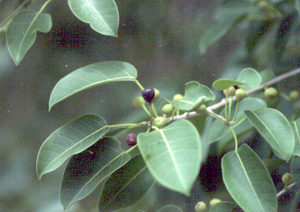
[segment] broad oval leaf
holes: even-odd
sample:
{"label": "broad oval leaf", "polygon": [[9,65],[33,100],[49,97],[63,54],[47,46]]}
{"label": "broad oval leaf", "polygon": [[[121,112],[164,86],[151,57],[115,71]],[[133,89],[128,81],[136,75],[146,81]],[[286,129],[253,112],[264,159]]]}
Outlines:
{"label": "broad oval leaf", "polygon": [[121,143],[117,140],[111,137],[105,137],[84,151],[78,154],[73,156],[69,162],[66,168],[63,178],[60,191],[60,199],[62,204],[65,211],[75,202],[84,198],[90,194],[100,183],[114,172],[127,163],[130,159],[130,155],[124,152],[121,148]]}
{"label": "broad oval leaf", "polygon": [[38,153],[36,165],[37,173],[39,180],[45,174],[55,170],[65,162],[70,157],[83,151],[92,145],[105,135],[108,130],[107,124],[105,120],[101,117],[94,115],[84,115],[70,122],[54,131],[44,142],[41,147]]}
{"label": "broad oval leaf", "polygon": [[213,82],[213,84],[212,84],[215,89],[220,90],[224,90],[232,86],[241,85],[245,85],[245,83],[238,81],[230,79],[225,79],[225,78],[223,79],[219,79]]}
{"label": "broad oval leaf", "polygon": [[300,118],[298,118],[298,119],[292,122],[291,121],[291,126],[293,130],[295,139],[295,145],[293,153],[295,155],[300,156]]}
{"label": "broad oval leaf", "polygon": [[296,157],[292,157],[290,165],[291,174],[293,175],[295,183],[298,189],[300,188],[300,157],[298,156],[294,156]]}
{"label": "broad oval leaf", "polygon": [[121,208],[127,207],[135,203],[145,195],[148,190],[150,190],[155,183],[155,181],[146,166],[140,154],[130,160],[127,164],[112,174],[105,183],[104,187],[101,194],[99,204],[100,211],[106,211],[115,210]]}
{"label": "broad oval leaf", "polygon": [[175,205],[166,205],[164,206],[155,212],[183,212],[183,210],[179,207]]}
{"label": "broad oval leaf", "polygon": [[184,111],[192,111],[197,109],[202,105],[214,100],[215,96],[213,92],[206,86],[202,85],[196,81],[192,81],[185,84],[185,94],[183,99],[179,101],[172,101],[171,104],[172,104],[174,108]]}
{"label": "broad oval leaf", "polygon": [[246,90],[253,89],[257,88],[261,83],[262,79],[261,75],[255,70],[251,68],[245,68],[247,69],[243,69],[239,74],[236,80],[242,82],[246,84],[247,85],[241,85],[238,87],[240,87]]}
{"label": "broad oval leaf", "polygon": [[49,14],[42,13],[40,14],[34,10],[30,10],[26,9],[21,11],[12,21],[9,25],[7,30],[6,37],[7,41],[8,49],[15,64],[18,65],[24,57],[27,52],[35,42],[37,30],[38,31],[46,33],[49,32],[52,26],[52,22],[51,17]]}
{"label": "broad oval leaf", "polygon": [[209,212],[233,212],[233,210],[238,206],[234,203],[225,201],[221,201],[223,202],[220,202],[212,206],[209,210]]}
{"label": "broad oval leaf", "polygon": [[247,212],[251,212],[255,211],[260,212],[277,212],[277,203],[276,190],[272,180],[266,168],[263,163],[253,150],[247,145],[243,144],[238,150],[238,152],[233,151],[226,154],[222,159],[222,172],[223,180],[228,191],[232,197],[243,210]]}
{"label": "broad oval leaf", "polygon": [[[254,110],[260,108],[266,108],[267,104],[262,100],[258,98],[252,97],[247,97],[240,102],[238,108],[236,119],[237,121],[244,113],[244,111],[249,110]],[[229,128],[223,123],[219,120],[215,119],[210,129],[209,136],[209,143],[212,143],[221,139],[227,136],[232,134]],[[234,129],[239,126],[239,123],[242,123],[246,117],[240,120],[238,124],[233,125]],[[232,111],[231,114],[234,114],[235,109],[236,105],[232,107]],[[224,108],[220,113],[220,115],[224,116],[225,112]]]}
{"label": "broad oval leaf", "polygon": [[188,120],[178,120],[163,128],[147,133],[142,133],[138,135],[137,142],[141,153],[151,173],[158,182],[164,186],[170,189],[184,194],[189,195],[193,184],[199,173],[201,161],[201,149],[200,138],[196,128]]}
{"label": "broad oval leaf", "polygon": [[89,65],[78,69],[70,73],[64,77],[57,83],[52,91],[49,101],[49,111],[53,105],[81,91],[103,84],[112,82],[125,81],[136,81],[137,71],[134,66],[130,64],[125,62],[113,61],[107,62],[101,62]]}
{"label": "broad oval leaf", "polygon": [[101,34],[116,37],[118,37],[117,33],[119,25],[119,14],[117,6],[114,0],[68,0],[69,7],[75,16],[82,21],[90,24],[92,29]]}
{"label": "broad oval leaf", "polygon": [[293,131],[288,121],[284,115],[277,110],[269,108],[263,108],[261,109],[245,111],[246,116],[251,123],[270,145],[280,158],[289,161],[294,150],[295,142]]}

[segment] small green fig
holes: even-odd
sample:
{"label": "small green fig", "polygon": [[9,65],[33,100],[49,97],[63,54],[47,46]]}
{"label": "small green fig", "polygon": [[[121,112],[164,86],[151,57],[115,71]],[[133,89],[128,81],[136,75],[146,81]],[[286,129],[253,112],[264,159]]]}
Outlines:
{"label": "small green fig", "polygon": [[237,101],[242,101],[246,96],[246,91],[243,89],[237,89],[235,93]]}
{"label": "small green fig", "polygon": [[195,211],[198,212],[205,212],[206,208],[206,204],[202,201],[198,202],[195,206]]}
{"label": "small green fig", "polygon": [[135,107],[142,107],[145,103],[145,99],[144,101],[143,97],[136,97],[135,99],[134,97],[133,104]]}
{"label": "small green fig", "polygon": [[265,89],[264,94],[265,98],[270,99],[274,99],[278,94],[278,93],[277,89],[273,87],[268,87],[270,88]]}
{"label": "small green fig", "polygon": [[[223,90],[224,95],[226,96],[226,93],[229,98],[229,96],[234,96],[235,94],[236,89],[234,88],[236,87],[232,86],[227,89]],[[227,93],[228,92],[228,95]]]}
{"label": "small green fig", "polygon": [[154,124],[155,126],[159,128],[161,128],[165,126],[166,126],[167,122],[166,121],[166,117],[164,116],[160,116],[156,118],[155,117]]}
{"label": "small green fig", "polygon": [[173,115],[172,114],[174,110],[173,106],[170,104],[165,104],[162,108],[163,115],[164,114],[169,115]]}
{"label": "small green fig", "polygon": [[211,207],[220,202],[221,202],[221,200],[217,198],[213,198],[209,203]]}
{"label": "small green fig", "polygon": [[294,90],[290,92],[289,95],[291,101],[293,102],[297,102],[299,98],[299,92],[295,90]]}
{"label": "small green fig", "polygon": [[175,96],[174,94],[173,101],[179,101],[183,99],[184,98],[182,94],[176,94]]}
{"label": "small green fig", "polygon": [[160,96],[160,91],[158,89],[154,88],[155,93],[154,100],[155,102]]}
{"label": "small green fig", "polygon": [[206,105],[202,104],[196,111],[196,113],[201,114],[202,114],[206,113],[207,109]]}
{"label": "small green fig", "polygon": [[285,185],[288,185],[294,182],[294,178],[292,174],[288,173],[286,173],[282,176],[282,180]]}

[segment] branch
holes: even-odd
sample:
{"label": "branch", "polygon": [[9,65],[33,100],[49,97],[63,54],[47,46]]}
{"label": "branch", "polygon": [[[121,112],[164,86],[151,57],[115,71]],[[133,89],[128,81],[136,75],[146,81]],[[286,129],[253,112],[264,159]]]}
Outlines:
{"label": "branch", "polygon": [[[269,81],[260,85],[258,88],[250,90],[247,91],[246,94],[248,96],[263,89],[272,85],[280,82],[284,80],[294,76],[300,74],[300,68],[294,70],[276,77]],[[200,116],[200,114],[198,114],[195,112],[188,112],[190,113],[185,113],[181,115],[175,116],[174,116],[172,120],[187,119],[188,119]],[[208,107],[207,106],[207,110],[212,111],[222,107],[225,106],[225,99],[224,97],[221,101],[215,104]],[[234,96],[232,99],[232,101],[236,101],[236,97]],[[171,121],[171,119],[167,120],[170,121]]]}
{"label": "branch", "polygon": [[276,197],[278,198],[279,197],[285,193],[293,187],[295,186],[295,183],[293,183],[289,185],[285,188],[277,193]]}

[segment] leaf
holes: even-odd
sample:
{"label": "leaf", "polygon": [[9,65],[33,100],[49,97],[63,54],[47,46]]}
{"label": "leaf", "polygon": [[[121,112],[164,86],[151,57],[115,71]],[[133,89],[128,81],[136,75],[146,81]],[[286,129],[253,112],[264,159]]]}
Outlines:
{"label": "leaf", "polygon": [[292,122],[291,123],[291,127],[292,127],[295,140],[295,145],[293,153],[295,155],[300,156],[300,118],[298,118],[298,119]]}
{"label": "leaf", "polygon": [[172,104],[174,108],[184,111],[192,111],[198,109],[202,104],[206,104],[211,101],[215,100],[215,96],[213,92],[206,86],[202,85],[196,81],[192,81],[185,84],[185,94],[183,99],[179,101],[172,101],[171,104]]}
{"label": "leaf", "polygon": [[132,205],[144,196],[149,189],[156,183],[154,179],[147,168],[141,156],[140,155],[133,158],[124,166],[115,172],[109,177],[104,186],[102,193],[100,197],[99,205],[100,211],[107,211],[114,210]]}
{"label": "leaf", "polygon": [[213,82],[213,87],[218,90],[224,90],[232,86],[241,85],[245,85],[245,83],[238,81],[230,79],[219,79]]}
{"label": "leaf", "polygon": [[277,110],[269,108],[261,108],[263,109],[258,109],[254,111],[244,111],[248,119],[256,129],[271,146],[274,151],[281,157],[279,158],[289,161],[294,149],[295,144],[295,140],[292,129],[288,121],[282,113]]}
{"label": "leaf", "polygon": [[166,205],[164,206],[157,211],[158,212],[183,212],[183,210],[179,207],[175,205]]}
{"label": "leaf", "polygon": [[8,49],[13,60],[16,65],[18,65],[24,57],[27,52],[35,42],[37,30],[38,31],[46,33],[50,31],[52,24],[51,15],[43,13],[39,14],[38,12],[31,10],[26,9],[21,11],[18,15],[16,15],[8,27],[6,37],[7,41]]}
{"label": "leaf", "polygon": [[296,8],[298,13],[300,14],[300,0],[295,0],[295,8]]}
{"label": "leaf", "polygon": [[209,210],[209,212],[231,212],[238,206],[234,203],[225,201],[221,201],[223,202],[220,202],[212,206]]}
{"label": "leaf", "polygon": [[39,180],[45,174],[55,170],[65,162],[69,158],[73,155],[77,154],[83,151],[103,137],[108,130],[107,124],[105,120],[101,117],[94,115],[84,115],[70,122],[54,131],[44,142],[41,147],[38,153],[36,165],[37,173]]}
{"label": "leaf", "polygon": [[138,146],[146,164],[155,179],[164,186],[170,189],[184,194],[189,195],[193,184],[199,173],[201,161],[201,149],[200,138],[196,128],[187,120],[178,120],[163,128],[147,133],[140,133],[137,138]]}
{"label": "leaf", "polygon": [[69,7],[75,16],[82,21],[90,24],[92,29],[101,34],[116,37],[118,37],[117,33],[119,25],[119,14],[117,6],[114,0],[68,0]]}
{"label": "leaf", "polygon": [[261,75],[255,70],[251,68],[245,68],[247,69],[243,69],[239,74],[236,80],[242,82],[246,84],[247,85],[242,85],[238,86],[246,90],[250,89],[254,89],[258,87],[261,83],[262,79]]}
{"label": "leaf", "polygon": [[78,69],[72,72],[61,79],[55,86],[50,96],[49,103],[49,110],[51,110],[51,107],[55,104],[81,91],[103,84],[112,82],[125,81],[136,81],[137,73],[135,67],[128,63],[115,61],[108,62],[101,62],[89,65]]}
{"label": "leaf", "polygon": [[[252,97],[247,97],[239,103],[236,119],[237,121],[244,113],[244,111],[249,110],[254,110],[260,108],[264,108],[268,105],[262,100],[258,98]],[[209,143],[212,143],[221,139],[230,134],[231,136],[231,132],[229,128],[223,123],[219,120],[216,119],[213,123],[210,129],[209,136]],[[238,127],[238,125],[246,119],[246,117],[240,120],[238,124],[236,124],[232,126],[234,129]],[[236,105],[232,106],[232,110],[231,114],[233,114],[235,110]],[[225,109],[223,109],[220,113],[221,116],[224,116],[225,112],[224,113]]]}
{"label": "leaf", "polygon": [[295,182],[298,189],[300,188],[300,157],[298,156],[294,156],[296,157],[292,157],[290,166],[291,174],[293,175],[294,179]]}
{"label": "leaf", "polygon": [[222,172],[223,180],[228,191],[232,197],[243,210],[247,212],[259,211],[270,212],[277,212],[277,200],[275,187],[271,178],[266,168],[261,160],[251,148],[245,144],[244,144],[238,149],[238,153],[234,151],[227,153],[222,159]]}
{"label": "leaf", "polygon": [[105,137],[99,141],[92,146],[85,150],[85,151],[73,156],[69,162],[66,168],[63,178],[60,191],[60,199],[62,204],[65,211],[75,202],[84,198],[90,194],[102,181],[128,162],[130,159],[130,155],[124,152],[121,148],[121,143],[117,140],[111,137]]}

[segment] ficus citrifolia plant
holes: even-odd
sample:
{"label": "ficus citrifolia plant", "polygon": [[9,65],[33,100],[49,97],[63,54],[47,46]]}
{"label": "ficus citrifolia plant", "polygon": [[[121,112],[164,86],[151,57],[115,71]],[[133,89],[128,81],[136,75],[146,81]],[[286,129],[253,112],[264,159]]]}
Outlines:
{"label": "ficus citrifolia plant", "polygon": [[[143,122],[133,123],[108,124],[103,117],[96,115],[84,115],[73,120],[54,131],[43,143],[38,153],[36,167],[39,180],[45,174],[55,170],[68,161],[60,188],[60,199],[65,212],[75,202],[86,197],[102,183],[103,187],[99,202],[99,209],[103,211],[120,209],[134,204],[156,185],[160,185],[189,197],[194,183],[200,171],[201,163],[205,157],[202,144],[216,144],[228,150],[222,159],[222,175],[224,183],[234,202],[221,201],[217,199],[210,200],[210,211],[230,211],[234,208],[240,208],[247,212],[259,211],[276,212],[278,207],[277,198],[293,187],[300,186],[299,162],[300,150],[300,120],[295,117],[289,121],[279,110],[267,107],[266,101],[281,97],[294,103],[295,109],[299,109],[298,99],[300,94],[296,91],[291,91],[289,96],[277,91],[273,85],[300,73],[299,68],[268,81],[262,81],[261,74],[251,68],[246,68],[241,71],[236,79],[218,79],[211,85],[217,90],[223,91],[225,97],[217,103],[214,92],[207,86],[195,81],[186,82],[184,95],[175,94],[173,99],[162,98],[158,89],[152,88],[144,88],[137,78],[137,71],[134,66],[126,62],[110,61],[92,64],[78,69],[63,77],[55,86],[50,96],[49,110],[56,104],[77,93],[102,84],[125,81],[135,83],[142,94],[133,100],[133,105],[144,110],[147,117]],[[24,8],[25,4],[33,2],[28,0],[23,2],[4,22],[1,29],[5,29],[8,49],[16,65],[19,64],[35,41],[36,31],[49,32],[52,26],[51,15],[42,12],[52,0],[47,0],[38,11]],[[218,15],[218,23],[204,33],[200,42],[200,50],[203,54],[208,47],[223,36],[235,25],[245,19],[281,19],[283,14],[267,1],[241,1],[235,4],[238,8],[231,8],[231,4],[226,5]],[[119,19],[117,6],[114,0],[96,0],[90,1],[68,0],[69,7],[76,17],[89,24],[95,31],[104,35],[117,37]],[[290,173],[283,174],[284,189],[277,192],[271,177],[265,165],[257,154],[244,142],[255,129],[270,146],[274,154],[282,160],[290,164]],[[215,119],[209,128],[209,134],[205,140],[199,133],[200,129],[190,121],[202,116]],[[137,134],[130,132],[122,142],[117,139],[118,134],[139,128],[143,131]],[[206,203],[198,202],[195,207],[196,211],[206,211]],[[177,206],[165,206],[158,211],[176,210],[181,211]],[[129,144],[127,149],[121,148],[121,142]],[[159,99],[164,101],[163,105],[156,104]],[[263,92],[265,97],[254,96]],[[283,43],[282,35],[277,43]],[[278,44],[282,52],[284,46]],[[296,4],[298,9],[300,4],[298,0]]]}

